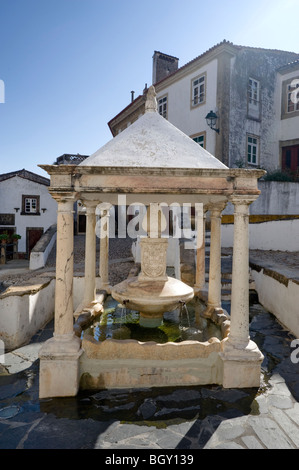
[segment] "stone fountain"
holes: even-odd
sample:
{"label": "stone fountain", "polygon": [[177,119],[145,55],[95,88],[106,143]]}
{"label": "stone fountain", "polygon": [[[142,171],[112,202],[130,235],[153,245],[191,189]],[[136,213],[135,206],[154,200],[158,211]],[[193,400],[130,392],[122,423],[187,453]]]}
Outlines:
{"label": "stone fountain", "polygon": [[[261,364],[263,357],[257,346],[249,337],[249,293],[248,236],[249,206],[259,195],[257,180],[266,173],[262,170],[239,169],[229,168],[158,114],[154,87],[149,87],[145,107],[145,114],[79,165],[39,165],[52,176],[49,191],[58,204],[57,219],[57,246],[54,335],[40,349],[40,397],[76,396],[79,389],[90,388],[141,387],[219,384],[227,388],[258,387],[260,383]],[[162,202],[169,206],[174,203],[181,206],[187,202],[194,207],[199,203],[204,210],[196,212],[197,233],[204,234],[204,214],[209,211],[211,220],[210,261],[207,304],[203,316],[219,324],[224,333],[221,339],[213,337],[204,342],[191,340],[161,344],[154,341],[145,342],[129,339],[123,340],[109,339],[99,343],[87,334],[82,337],[75,334],[74,323],[82,314],[94,318],[104,309],[103,296],[111,294],[121,304],[140,311],[140,322],[148,330],[159,327],[166,312],[176,308],[181,303],[192,303],[194,294],[198,298],[205,287],[204,237],[199,237],[195,251],[196,261],[196,277],[194,285],[186,285],[178,279],[167,276],[166,261],[167,239],[163,236],[164,218],[158,215],[158,205]],[[108,237],[101,237],[99,276],[96,273],[96,211],[100,203],[116,206],[142,204],[149,209],[143,222],[146,235],[141,240],[141,272],[115,286],[109,286]],[[229,201],[234,205],[234,234],[231,312],[229,320],[221,305],[221,214]],[[86,207],[86,239],[84,285],[80,303],[75,312],[73,300],[73,208],[78,199]],[[102,209],[102,228],[108,225],[108,209]],[[148,225],[147,220],[155,220]]]}
{"label": "stone fountain", "polygon": [[175,278],[167,276],[166,271],[166,258],[168,239],[160,237],[166,226],[166,219],[157,204],[151,204],[144,219],[143,228],[149,235],[141,239],[141,273],[136,277],[129,278],[118,284],[112,288],[111,294],[113,298],[123,303],[129,308],[140,312],[140,325],[144,327],[156,327],[161,324],[164,312],[174,310],[179,307],[180,303],[186,303],[194,297],[194,292],[193,288]]}

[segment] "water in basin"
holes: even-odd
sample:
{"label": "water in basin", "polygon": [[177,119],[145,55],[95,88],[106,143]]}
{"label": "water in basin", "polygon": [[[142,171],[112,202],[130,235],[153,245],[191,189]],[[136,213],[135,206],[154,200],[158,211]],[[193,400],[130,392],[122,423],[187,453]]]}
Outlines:
{"label": "water in basin", "polygon": [[133,339],[142,342],[153,341],[157,343],[180,342],[190,340],[202,342],[208,341],[210,338],[215,337],[222,341],[221,329],[209,319],[203,318],[200,313],[205,309],[205,305],[197,299],[190,301],[187,306],[182,303],[182,307],[171,312],[164,312],[162,324],[158,327],[154,328],[146,328],[139,325],[139,312],[125,308],[117,301],[111,297],[108,297],[105,303],[103,313],[95,317],[93,323],[82,332],[82,335],[88,334],[93,337],[96,341],[101,342],[107,339],[115,339],[120,340]]}

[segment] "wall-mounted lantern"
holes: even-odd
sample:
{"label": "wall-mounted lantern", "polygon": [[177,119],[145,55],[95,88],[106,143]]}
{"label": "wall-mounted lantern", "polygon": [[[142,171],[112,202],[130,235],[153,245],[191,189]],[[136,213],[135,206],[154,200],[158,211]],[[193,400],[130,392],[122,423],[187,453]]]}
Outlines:
{"label": "wall-mounted lantern", "polygon": [[207,114],[205,120],[206,118],[207,123],[210,128],[218,133],[220,132],[220,129],[215,127],[218,119],[218,116],[212,110]]}

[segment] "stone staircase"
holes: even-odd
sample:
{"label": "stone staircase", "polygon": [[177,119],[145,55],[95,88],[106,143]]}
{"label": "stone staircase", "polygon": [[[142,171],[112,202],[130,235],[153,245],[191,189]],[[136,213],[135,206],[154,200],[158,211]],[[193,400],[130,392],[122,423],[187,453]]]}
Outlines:
{"label": "stone staircase", "polygon": [[[221,295],[222,301],[230,301],[231,297],[232,272],[232,253],[222,253],[221,258],[221,274],[222,272],[221,283],[222,288]],[[210,250],[210,242],[211,236],[209,230],[206,230],[205,237],[205,253],[206,257],[205,264],[206,265],[205,274],[206,283],[208,283],[209,277]]]}
{"label": "stone staircase", "polygon": [[[232,254],[233,250],[230,248],[223,248],[221,255],[221,297],[223,308],[230,313],[231,290],[232,282]],[[195,282],[195,250],[184,249],[184,242],[187,240],[181,240],[180,245],[181,271],[181,280],[190,286],[194,286]],[[205,236],[205,270],[206,290],[203,294],[203,298],[207,301],[208,292],[207,292],[209,277],[210,249],[210,231],[206,229]],[[249,291],[254,289],[254,283],[250,278],[249,285]]]}
{"label": "stone staircase", "polygon": [[[230,309],[231,294],[232,278],[232,249],[222,249],[221,262],[221,274],[222,272],[221,283],[222,289],[221,294],[222,304],[223,302],[225,310]],[[210,231],[206,231],[205,244],[206,248],[205,252],[206,256],[206,271],[205,269],[206,277],[207,284],[209,279],[210,243]],[[252,279],[249,279],[249,290],[254,290],[254,283]]]}

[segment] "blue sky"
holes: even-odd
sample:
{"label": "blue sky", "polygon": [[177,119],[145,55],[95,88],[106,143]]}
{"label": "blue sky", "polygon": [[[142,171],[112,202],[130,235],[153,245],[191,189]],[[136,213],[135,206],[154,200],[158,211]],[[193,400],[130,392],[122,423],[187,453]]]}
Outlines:
{"label": "blue sky", "polygon": [[52,164],[62,153],[78,153],[90,155],[112,138],[107,122],[130,103],[132,89],[138,97],[146,83],[150,86],[152,78],[152,58],[154,49],[178,57],[180,67],[225,38],[235,44],[299,52],[299,44],[295,18],[298,16],[299,0],[252,0],[248,2],[241,0],[216,0],[209,2],[198,0],[154,0],[147,2],[140,0],[0,0],[0,79],[5,83],[5,102],[0,104],[0,174],[25,168],[36,173],[48,176],[37,164]]}

